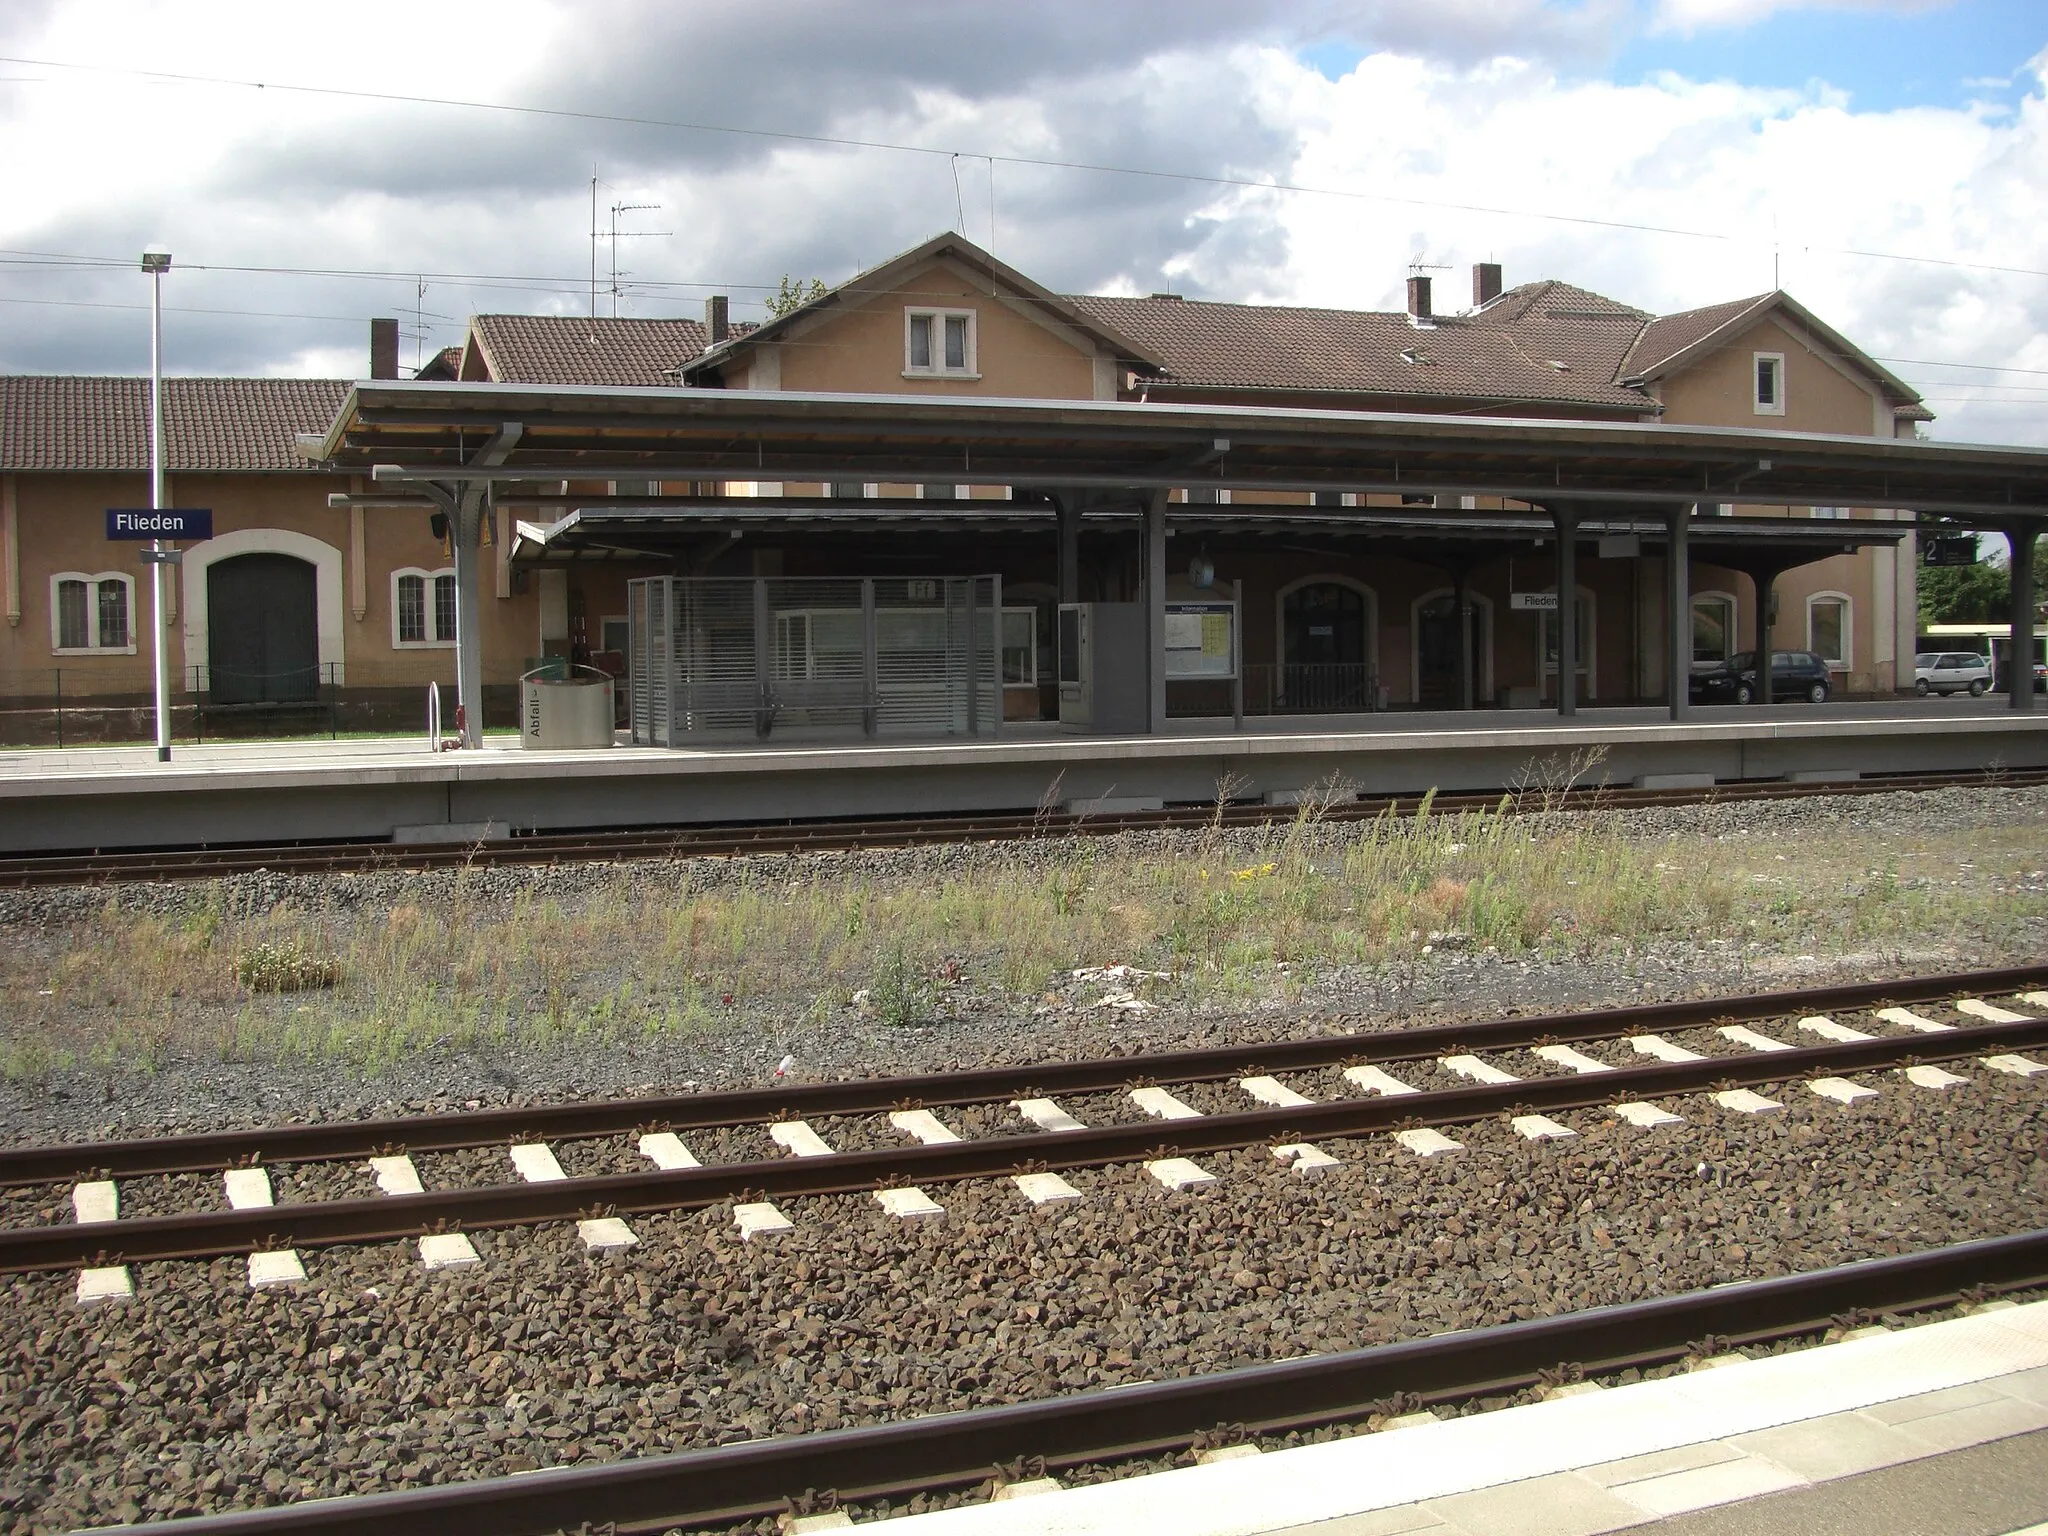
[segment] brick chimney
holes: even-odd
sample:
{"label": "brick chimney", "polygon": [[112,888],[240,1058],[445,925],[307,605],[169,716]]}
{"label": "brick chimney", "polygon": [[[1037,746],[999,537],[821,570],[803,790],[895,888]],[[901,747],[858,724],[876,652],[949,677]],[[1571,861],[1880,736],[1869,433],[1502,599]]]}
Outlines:
{"label": "brick chimney", "polygon": [[722,343],[729,338],[729,306],[728,295],[713,295],[706,298],[704,310],[704,325],[707,350]]}
{"label": "brick chimney", "polygon": [[395,380],[399,377],[398,368],[399,333],[397,318],[372,318],[370,322],[370,366],[369,377],[374,380]]}
{"label": "brick chimney", "polygon": [[1410,275],[1407,280],[1407,311],[1411,320],[1425,322],[1432,320],[1431,299],[1431,278],[1425,275]]}
{"label": "brick chimney", "polygon": [[1473,264],[1473,307],[1480,307],[1499,297],[1503,288],[1502,266],[1498,263],[1485,262]]}

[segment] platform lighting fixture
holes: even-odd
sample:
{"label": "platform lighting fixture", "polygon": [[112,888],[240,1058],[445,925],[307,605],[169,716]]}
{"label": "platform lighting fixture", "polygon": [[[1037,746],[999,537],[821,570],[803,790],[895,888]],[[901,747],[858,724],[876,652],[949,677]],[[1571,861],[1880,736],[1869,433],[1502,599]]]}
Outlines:
{"label": "platform lighting fixture", "polygon": [[[161,511],[166,505],[161,354],[161,279],[171,266],[172,254],[158,246],[150,246],[141,255],[141,270],[152,278],[151,324],[150,461],[152,511]],[[161,763],[170,761],[170,719],[167,657],[164,627],[166,565],[161,558],[164,546],[161,540],[152,540],[151,549],[156,558],[151,563],[152,609],[152,647],[157,758]]]}

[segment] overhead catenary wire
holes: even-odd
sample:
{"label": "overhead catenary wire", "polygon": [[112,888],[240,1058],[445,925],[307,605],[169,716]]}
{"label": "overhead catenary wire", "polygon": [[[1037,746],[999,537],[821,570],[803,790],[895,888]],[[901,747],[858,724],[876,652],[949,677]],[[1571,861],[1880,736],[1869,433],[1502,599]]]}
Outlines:
{"label": "overhead catenary wire", "polygon": [[[957,158],[960,154],[1024,167],[1149,178],[1241,190],[1334,198],[1737,244],[1764,243],[1763,237],[1578,214],[1435,199],[1227,174],[994,152],[988,150],[875,139],[463,98],[284,82],[0,54],[0,63],[197,85],[528,116],[809,144],[825,147]],[[2034,277],[2048,277],[2048,269],[1850,247],[1801,244],[1803,252]]]}

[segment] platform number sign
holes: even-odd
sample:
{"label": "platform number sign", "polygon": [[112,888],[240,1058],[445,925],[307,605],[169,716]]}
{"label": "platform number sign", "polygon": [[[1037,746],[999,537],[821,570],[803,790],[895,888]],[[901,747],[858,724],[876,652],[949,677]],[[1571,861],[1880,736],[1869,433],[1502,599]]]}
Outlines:
{"label": "platform number sign", "polygon": [[1922,543],[1923,557],[1926,564],[1933,567],[1974,565],[1978,563],[1978,544],[1976,534],[1927,536]]}

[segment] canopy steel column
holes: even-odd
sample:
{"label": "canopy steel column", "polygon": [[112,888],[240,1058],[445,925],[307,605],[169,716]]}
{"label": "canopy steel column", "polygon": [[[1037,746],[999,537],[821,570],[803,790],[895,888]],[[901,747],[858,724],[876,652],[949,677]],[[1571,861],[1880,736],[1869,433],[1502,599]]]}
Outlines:
{"label": "canopy steel column", "polygon": [[481,650],[481,537],[486,487],[462,484],[456,497],[450,523],[453,542],[456,586],[456,642],[457,690],[464,747],[480,748],[483,716]]}
{"label": "canopy steel column", "polygon": [[2010,637],[2008,674],[2010,709],[2025,712],[2034,709],[2033,677],[2035,625],[2033,593],[2035,544],[2043,525],[2038,519],[2022,519],[2002,528],[2008,540],[2011,587],[2009,606]]}
{"label": "canopy steel column", "polygon": [[1454,606],[1458,628],[1457,690],[1460,710],[1471,711],[1475,706],[1474,661],[1472,638],[1472,624],[1474,609],[1469,582],[1470,566],[1462,561],[1454,570]]}
{"label": "canopy steel column", "polygon": [[1692,645],[1692,628],[1689,573],[1689,526],[1695,507],[1683,504],[1670,510],[1667,520],[1669,535],[1667,547],[1666,596],[1668,630],[1666,680],[1669,716],[1674,721],[1682,721],[1689,716]]}
{"label": "canopy steel column", "polygon": [[1568,718],[1577,714],[1577,688],[1578,642],[1576,620],[1576,542],[1580,509],[1576,506],[1554,504],[1548,507],[1557,537],[1557,594],[1558,678],[1557,713]]}
{"label": "canopy steel column", "polygon": [[1082,509],[1077,493],[1068,492],[1053,498],[1057,514],[1057,587],[1058,601],[1063,604],[1079,602],[1079,535]]}
{"label": "canopy steel column", "polygon": [[[480,475],[459,474],[444,480],[415,482],[417,488],[446,515],[454,554],[456,587],[456,648],[458,701],[461,709],[462,744],[470,749],[481,746],[483,713],[481,638],[481,538],[492,489],[488,473]],[[504,463],[523,436],[523,425],[515,421],[500,422],[492,436],[462,467],[486,470]],[[392,477],[375,468],[372,479],[381,483]]]}
{"label": "canopy steel column", "polygon": [[1166,719],[1165,641],[1164,630],[1166,583],[1165,519],[1168,491],[1155,489],[1144,500],[1142,581],[1147,643],[1148,731],[1155,735],[1164,733]]}

